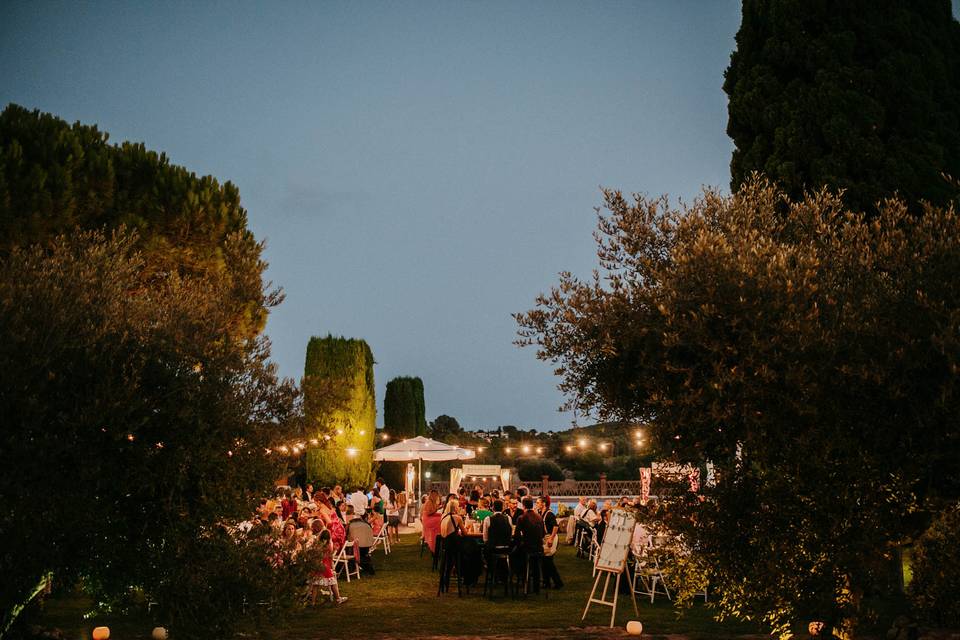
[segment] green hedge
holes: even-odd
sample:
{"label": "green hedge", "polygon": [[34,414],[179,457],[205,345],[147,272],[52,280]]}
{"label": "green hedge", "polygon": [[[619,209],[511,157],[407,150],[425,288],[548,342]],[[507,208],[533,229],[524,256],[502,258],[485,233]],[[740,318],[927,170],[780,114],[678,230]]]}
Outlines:
{"label": "green hedge", "polygon": [[424,386],[422,380],[418,377],[397,377],[387,383],[384,401],[384,430],[392,436],[405,437],[412,437],[425,434],[427,426],[425,416]]}
{"label": "green hedge", "polygon": [[[318,485],[341,483],[349,486],[370,483],[372,463],[372,452],[375,442],[376,410],[372,352],[364,340],[329,336],[324,338],[314,337],[308,343],[303,384],[304,408],[308,426],[308,437],[319,439],[320,445],[307,449],[307,476],[309,481]],[[347,448],[356,449],[356,456],[347,456]]]}

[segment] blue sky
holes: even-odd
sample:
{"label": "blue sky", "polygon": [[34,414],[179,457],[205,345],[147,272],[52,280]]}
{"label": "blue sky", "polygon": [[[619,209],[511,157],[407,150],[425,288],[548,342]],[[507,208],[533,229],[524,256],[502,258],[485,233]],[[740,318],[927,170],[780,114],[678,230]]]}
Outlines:
{"label": "blue sky", "polygon": [[114,141],[140,140],[193,171],[237,183],[255,235],[267,242],[268,277],[288,295],[267,326],[281,374],[300,379],[308,337],[330,333],[367,339],[375,356],[380,423],[384,383],[397,375],[418,375],[424,380],[428,420],[447,413],[471,429],[507,424],[548,429],[569,426],[551,367],[513,344],[517,327],[509,314],[531,308],[535,296],[555,283],[561,269],[587,276],[595,263],[592,233],[601,187],[693,198],[703,185],[727,186],[731,144],[725,134],[726,100],[720,86],[739,22],[739,1],[707,0],[696,2],[495,2],[153,3],[7,2],[0,31],[0,104],[13,102],[102,127]]}

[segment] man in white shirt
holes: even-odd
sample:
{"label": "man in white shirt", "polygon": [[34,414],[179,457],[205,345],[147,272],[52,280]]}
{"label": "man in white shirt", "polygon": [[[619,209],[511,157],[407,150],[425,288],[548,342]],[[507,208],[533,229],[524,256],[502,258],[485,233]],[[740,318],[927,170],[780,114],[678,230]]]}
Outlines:
{"label": "man in white shirt", "polygon": [[582,520],[584,515],[587,510],[587,498],[581,495],[574,510],[574,516],[575,520]]}
{"label": "man in white shirt", "polygon": [[348,500],[349,504],[353,506],[355,515],[362,517],[365,513],[368,503],[368,499],[360,486],[357,486],[354,492],[350,494]]}
{"label": "man in white shirt", "polygon": [[379,487],[379,495],[383,502],[385,507],[389,502],[390,492],[389,488],[382,477],[377,480]]}

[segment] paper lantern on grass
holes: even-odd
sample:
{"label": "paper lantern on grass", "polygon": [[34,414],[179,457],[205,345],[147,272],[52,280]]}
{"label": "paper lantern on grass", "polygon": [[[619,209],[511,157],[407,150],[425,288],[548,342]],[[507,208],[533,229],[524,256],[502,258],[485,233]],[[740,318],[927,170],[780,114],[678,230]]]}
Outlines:
{"label": "paper lantern on grass", "polygon": [[642,623],[639,621],[629,621],[626,626],[626,630],[629,635],[633,635],[638,636],[642,635],[643,627]]}
{"label": "paper lantern on grass", "polygon": [[92,632],[92,636],[93,640],[108,640],[110,636],[110,631],[108,627],[104,626],[100,626],[94,628]]}
{"label": "paper lantern on grass", "polygon": [[155,627],[152,631],[151,636],[153,640],[167,640],[168,634],[166,628],[162,627]]}

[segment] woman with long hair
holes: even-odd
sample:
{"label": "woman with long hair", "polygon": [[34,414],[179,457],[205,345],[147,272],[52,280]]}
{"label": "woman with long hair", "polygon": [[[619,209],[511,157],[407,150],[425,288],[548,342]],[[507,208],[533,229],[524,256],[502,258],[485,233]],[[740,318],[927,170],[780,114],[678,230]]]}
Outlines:
{"label": "woman with long hair", "polygon": [[435,546],[436,538],[439,532],[439,528],[441,516],[438,512],[439,506],[439,493],[435,490],[431,490],[423,507],[421,518],[423,537],[432,554],[436,554],[437,550]]}

